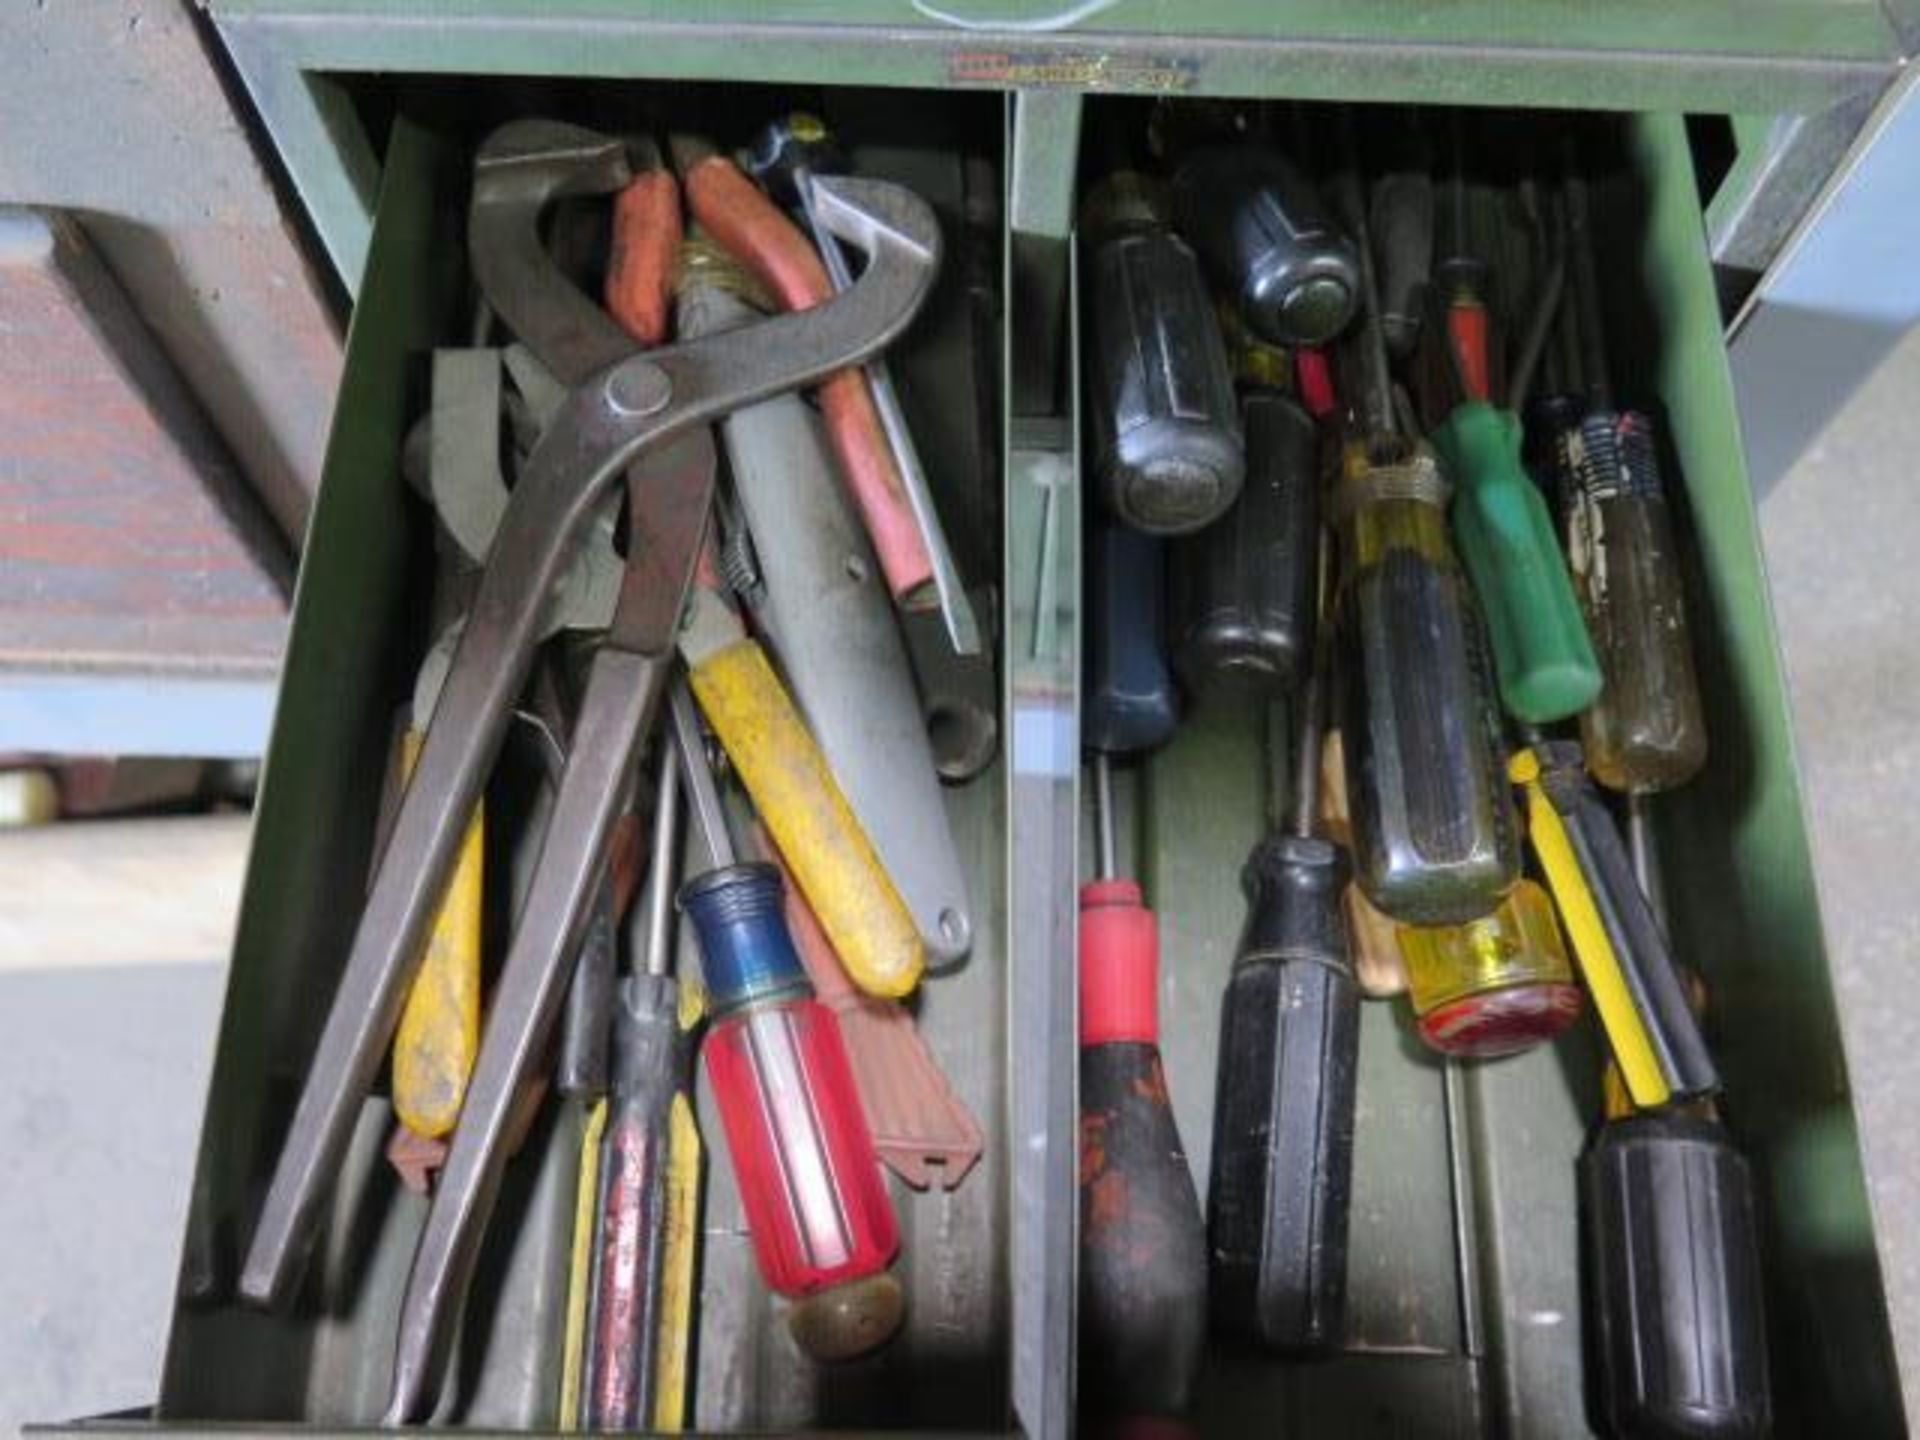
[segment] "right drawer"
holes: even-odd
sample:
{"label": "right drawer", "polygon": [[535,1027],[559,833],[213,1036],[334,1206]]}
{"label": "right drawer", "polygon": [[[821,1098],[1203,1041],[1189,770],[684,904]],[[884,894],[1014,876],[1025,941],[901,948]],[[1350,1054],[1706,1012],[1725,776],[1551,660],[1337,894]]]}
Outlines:
{"label": "right drawer", "polygon": [[[1716,1108],[1754,1176],[1773,1425],[1778,1432],[1896,1433],[1903,1421],[1811,866],[1771,608],[1731,391],[1688,131],[1681,117],[1537,115],[1476,123],[1469,134],[1525,137],[1509,151],[1470,150],[1473,188],[1518,185],[1530,155],[1546,156],[1549,183],[1562,162],[1558,131],[1581,136],[1616,402],[1656,417],[1710,744],[1705,767],[1690,781],[1646,798],[1675,956],[1705,983],[1706,1035],[1725,1085]],[[1280,1422],[1292,1433],[1567,1435],[1608,1426],[1595,1397],[1592,1276],[1582,1276],[1583,1226],[1576,1165],[1599,1131],[1606,1050],[1591,1010],[1553,1042],[1498,1060],[1449,1060],[1423,1045],[1406,998],[1374,996],[1359,1007],[1344,1330],[1328,1355],[1288,1359],[1209,1338],[1191,1409],[1205,1433],[1244,1434]],[[1217,1100],[1234,1078],[1220,1066],[1223,1006],[1248,917],[1248,855],[1284,814],[1299,691],[1175,687],[1181,719],[1164,745],[1112,758],[1113,860],[1157,915],[1159,1040],[1172,1113],[1206,1215]],[[1188,115],[1215,103],[1085,97],[1078,143],[1056,166],[1076,165],[1077,257],[1016,233],[1011,295],[1015,408],[1008,556],[1049,556],[1057,570],[1036,589],[1059,602],[1026,657],[1032,713],[1078,719],[1080,745],[1095,743],[1086,706],[1142,696],[1103,671],[1093,648],[1108,600],[1083,588],[1102,496],[1096,453],[1113,431],[1091,417],[1101,327],[1091,308],[1092,235],[1089,199],[1129,143],[1161,171]],[[1051,812],[1012,811],[1015,855],[1075,834],[1077,878],[1096,873],[1087,779],[1055,748]],[[1340,162],[1338,107],[1239,106],[1335,200]],[[1435,230],[1445,233],[1450,117],[1429,109],[1404,117],[1439,157]],[[1022,177],[1044,172],[1057,145],[1017,129],[1012,167],[1017,228]],[[1083,1242],[1078,1412],[1106,1409],[1092,1368]],[[1079,327],[1048,348],[1046,292],[1064,274]],[[1021,384],[1023,324],[1029,349],[1058,359]],[[1088,1135],[1083,1128],[1080,1227],[1091,1224]],[[1009,655],[1018,736],[1023,655]],[[1048,648],[1062,635],[1078,642],[1078,667]],[[1096,1108],[1083,1050],[1081,1116]],[[1022,540],[1022,476],[1036,497]],[[1183,644],[1178,614],[1165,621],[1167,645]]]}

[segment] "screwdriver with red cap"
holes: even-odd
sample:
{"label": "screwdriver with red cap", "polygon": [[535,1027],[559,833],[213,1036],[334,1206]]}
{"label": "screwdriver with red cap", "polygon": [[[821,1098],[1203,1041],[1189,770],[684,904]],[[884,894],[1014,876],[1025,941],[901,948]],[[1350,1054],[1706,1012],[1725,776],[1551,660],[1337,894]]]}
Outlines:
{"label": "screwdriver with red cap", "polygon": [[1096,751],[1092,763],[1098,875],[1080,891],[1080,1225],[1079,1336],[1081,1409],[1108,1418],[1179,1415],[1190,1402],[1204,1350],[1207,1282],[1205,1242],[1196,1191],[1172,1112],[1158,1041],[1158,925],[1135,880],[1117,878],[1110,759]]}

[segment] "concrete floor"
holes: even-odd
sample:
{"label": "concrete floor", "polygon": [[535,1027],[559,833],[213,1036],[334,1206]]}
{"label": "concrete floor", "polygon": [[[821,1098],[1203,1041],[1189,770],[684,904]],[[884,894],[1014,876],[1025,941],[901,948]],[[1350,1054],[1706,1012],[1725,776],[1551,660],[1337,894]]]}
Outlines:
{"label": "concrete floor", "polygon": [[[1920,615],[1920,489],[1910,473],[1920,445],[1920,331],[1914,332],[1763,505],[1762,519],[1791,684],[1830,938],[1910,1414],[1920,1410],[1920,1134],[1911,1123],[1911,1097],[1920,1091],[1920,1004],[1911,980],[1920,964],[1920,919],[1914,918],[1907,866],[1920,850],[1920,651],[1911,638],[1912,617]],[[86,1415],[141,1404],[153,1397],[223,979],[217,944],[199,962],[156,965],[151,954],[104,952],[46,969],[36,948],[18,935],[0,956],[0,1154],[17,1157],[0,1189],[0,1432],[24,1420]],[[70,897],[71,916],[48,922],[78,927],[90,906],[85,897]]]}
{"label": "concrete floor", "polygon": [[1920,852],[1920,648],[1913,628],[1920,617],[1920,488],[1914,471],[1920,438],[1920,330],[1912,331],[1761,506],[1762,528],[1789,680],[1829,950],[1838,993],[1909,1417],[1920,1416],[1920,1132],[1913,1124],[1913,1100],[1920,1090],[1920,990],[1920,924],[1909,867]]}
{"label": "concrete floor", "polygon": [[150,1404],[156,1393],[225,967],[210,958],[194,964],[109,966],[0,973],[0,1143],[15,1160],[0,1190],[0,1434],[27,1420],[60,1419]]}

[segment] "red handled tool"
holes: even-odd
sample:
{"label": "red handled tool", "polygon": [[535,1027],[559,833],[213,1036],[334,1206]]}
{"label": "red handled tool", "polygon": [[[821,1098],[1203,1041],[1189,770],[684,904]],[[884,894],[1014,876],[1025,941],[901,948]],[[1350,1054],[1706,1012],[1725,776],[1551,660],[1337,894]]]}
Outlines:
{"label": "red handled tool", "polygon": [[1196,1192],[1173,1116],[1158,1044],[1157,924],[1135,881],[1115,877],[1110,761],[1096,753],[1093,767],[1099,875],[1081,888],[1079,953],[1081,1066],[1079,1339],[1083,1409],[1115,1416],[1176,1415],[1189,1403],[1204,1349],[1206,1308],[1206,1244]]}
{"label": "red handled tool", "polygon": [[898,1228],[836,1019],[815,997],[784,919],[782,874],[774,864],[738,862],[706,758],[705,744],[689,692],[677,685],[671,699],[690,803],[715,865],[681,885],[678,904],[696,929],[712,1019],[702,1049],[761,1274],[772,1291],[803,1303],[789,1317],[796,1339],[817,1359],[849,1358],[883,1344],[897,1329],[904,1311],[901,1288],[887,1270],[899,1246]]}

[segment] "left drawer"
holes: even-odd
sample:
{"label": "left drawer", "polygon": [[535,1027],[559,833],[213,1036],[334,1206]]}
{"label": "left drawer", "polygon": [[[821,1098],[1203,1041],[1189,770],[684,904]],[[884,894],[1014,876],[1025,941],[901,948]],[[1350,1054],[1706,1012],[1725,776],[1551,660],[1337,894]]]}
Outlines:
{"label": "left drawer", "polygon": [[[474,145],[499,121],[519,115],[577,119],[607,132],[697,130],[730,149],[797,103],[821,112],[852,141],[855,172],[902,182],[933,204],[944,236],[944,264],[931,300],[889,358],[954,551],[996,651],[1001,558],[1000,105],[998,96],[784,90],[740,85],[421,87],[397,81],[375,229],[354,319],[326,469],[303,562],[206,1117],[158,1415],[167,1426],[238,1420],[337,1427],[376,1424],[386,1400],[398,1307],[428,1203],[399,1184],[383,1153],[393,1124],[385,1071],[363,1107],[298,1300],[282,1314],[250,1309],[233,1298],[236,1275],[350,945],[380,846],[396,725],[434,632],[435,522],[402,471],[407,436],[429,406],[435,348],[470,345],[475,318],[464,231]],[[872,1358],[826,1372],[800,1353],[756,1265],[714,1098],[703,1072],[694,1099],[706,1157],[692,1343],[691,1424],[705,1431],[870,1423],[1005,1426],[1009,1412],[1008,1231],[1014,1212],[1005,1113],[1008,1087],[1005,780],[998,760],[939,791],[971,902],[972,945],[963,962],[923,981],[914,1012],[931,1052],[985,1136],[981,1160],[957,1187],[916,1190],[890,1177],[908,1316],[900,1336]],[[580,1135],[550,1092],[508,1171],[465,1316],[445,1419],[486,1428],[557,1430],[568,1264],[573,1245]],[[540,844],[542,801],[531,757],[510,738],[487,794],[489,826],[484,970],[491,984]],[[709,863],[697,829],[687,827],[683,874]],[[699,973],[690,925],[676,939],[680,975]],[[604,240],[588,224],[582,249],[589,271]],[[999,726],[1000,692],[989,676],[986,719]]]}

